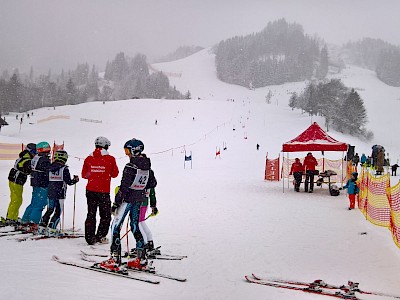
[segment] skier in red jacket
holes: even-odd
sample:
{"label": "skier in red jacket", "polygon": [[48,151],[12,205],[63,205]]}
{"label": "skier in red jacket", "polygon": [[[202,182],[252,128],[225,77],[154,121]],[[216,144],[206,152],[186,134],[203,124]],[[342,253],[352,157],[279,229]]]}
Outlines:
{"label": "skier in red jacket", "polygon": [[[87,179],[86,193],[88,209],[87,217],[85,223],[85,238],[87,243],[91,245],[95,244],[96,242],[107,243],[107,236],[111,220],[111,211],[110,186],[111,178],[116,178],[119,173],[115,158],[109,154],[107,150],[111,144],[107,138],[101,136],[96,138],[95,143],[96,150],[85,159],[82,171],[82,178]],[[96,220],[97,208],[99,208],[100,222],[96,233]]]}
{"label": "skier in red jacket", "polygon": [[299,192],[299,190],[302,179],[303,172],[304,168],[299,158],[295,158],[295,162],[292,165],[291,170],[289,175],[293,175],[294,177],[295,183],[295,187],[294,187],[296,192]]}
{"label": "skier in red jacket", "polygon": [[[314,176],[316,172],[316,167],[318,164],[316,158],[309,152],[305,158],[303,163],[305,172],[306,173],[305,188],[305,192],[309,192],[311,193],[313,192],[314,180]],[[309,185],[309,190],[308,188]]]}

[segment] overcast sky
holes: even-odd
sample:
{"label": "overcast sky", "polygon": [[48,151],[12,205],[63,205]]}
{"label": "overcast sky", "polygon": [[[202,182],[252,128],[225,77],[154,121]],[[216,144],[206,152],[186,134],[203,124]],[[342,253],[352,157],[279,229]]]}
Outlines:
{"label": "overcast sky", "polygon": [[329,43],[342,44],[350,40],[358,40],[364,37],[380,38],[395,45],[400,45],[400,0],[165,0],[0,0],[0,72],[7,68],[19,67],[20,72],[28,72],[31,65],[38,72],[46,72],[50,67],[55,73],[63,69],[74,69],[78,63],[88,62],[103,69],[107,60],[112,60],[118,52],[122,51],[131,57],[140,51],[150,58],[165,55],[184,45],[191,45],[209,47],[224,39],[237,35],[244,35],[262,30],[270,22],[284,17],[289,22],[296,22],[302,25],[306,33],[311,35],[316,34]]}

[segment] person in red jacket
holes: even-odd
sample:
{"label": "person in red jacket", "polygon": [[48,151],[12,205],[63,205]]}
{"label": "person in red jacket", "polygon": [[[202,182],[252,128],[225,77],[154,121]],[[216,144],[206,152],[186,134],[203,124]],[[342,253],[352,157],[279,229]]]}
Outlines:
{"label": "person in red jacket", "polygon": [[309,152],[305,158],[303,163],[306,176],[305,185],[305,192],[309,192],[311,193],[313,192],[314,180],[314,176],[316,172],[316,167],[318,164],[316,158]]}
{"label": "person in red jacket", "polygon": [[[115,158],[109,154],[107,150],[111,144],[107,138],[100,136],[95,139],[95,145],[96,149],[85,159],[81,174],[83,179],[89,179],[86,188],[86,194],[88,210],[87,217],[85,223],[85,236],[86,242],[90,245],[97,243],[107,243],[107,235],[109,230],[111,219],[111,209],[110,188],[111,178],[116,178],[119,173]],[[99,208],[100,222],[96,231],[96,220],[97,208]]]}
{"label": "person in red jacket", "polygon": [[293,175],[295,183],[294,188],[296,192],[299,192],[299,190],[302,179],[303,172],[304,168],[299,158],[295,158],[295,162],[292,165],[289,176],[290,175]]}

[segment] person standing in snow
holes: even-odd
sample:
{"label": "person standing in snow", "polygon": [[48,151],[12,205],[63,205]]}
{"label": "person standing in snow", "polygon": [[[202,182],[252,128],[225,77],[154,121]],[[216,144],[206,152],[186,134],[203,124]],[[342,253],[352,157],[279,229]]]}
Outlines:
{"label": "person standing in snow", "polygon": [[[59,222],[64,202],[66,197],[67,185],[74,185],[79,181],[79,177],[75,174],[73,178],[70,177],[70,173],[67,165],[65,165],[68,158],[67,152],[63,150],[57,150],[54,154],[54,162],[51,164],[49,172],[48,198],[49,200],[47,210],[40,220],[39,226],[48,227],[55,230]],[[54,216],[50,219],[50,218],[54,211]]]}
{"label": "person standing in snow", "polygon": [[23,186],[27,180],[27,176],[30,175],[32,169],[31,166],[31,161],[33,157],[37,154],[36,148],[36,144],[32,143],[28,143],[22,152],[19,153],[19,158],[15,162],[13,167],[10,171],[8,176],[10,193],[10,201],[7,212],[6,219],[6,223],[15,223],[18,221],[19,209],[22,204],[23,200],[22,196],[23,192]]}
{"label": "person standing in snow", "polygon": [[[88,179],[86,190],[87,205],[88,209],[87,216],[85,223],[85,237],[86,241],[90,246],[98,242],[102,243],[106,243],[107,241],[106,237],[108,233],[111,220],[111,209],[110,188],[111,178],[115,178],[119,175],[119,170],[114,157],[110,155],[107,151],[111,144],[111,143],[107,138],[100,136],[95,139],[95,150],[85,159],[81,174],[83,179]],[[99,207],[100,221],[96,233],[96,216]]]}
{"label": "person standing in snow", "polygon": [[295,191],[298,192],[299,192],[299,190],[302,179],[303,172],[304,168],[299,158],[295,158],[295,162],[293,163],[291,167],[290,174],[288,175],[293,175],[295,183],[294,186]]}
{"label": "person standing in snow", "polygon": [[397,169],[399,166],[397,163],[391,166],[391,175],[393,176],[397,176],[396,171],[397,173]]}
{"label": "person standing in snow", "polygon": [[363,153],[360,159],[361,166],[364,166],[365,162],[366,164],[367,159],[366,155]]}
{"label": "person standing in snow", "polygon": [[352,160],[353,164],[357,169],[358,165],[358,164],[360,160],[358,153],[356,153],[353,158]]}
{"label": "person standing in snow", "polygon": [[313,193],[314,180],[314,176],[316,173],[316,167],[318,164],[316,158],[309,152],[305,158],[303,163],[306,176],[305,183],[305,192]]}
{"label": "person standing in snow", "polygon": [[36,145],[36,147],[38,154],[32,158],[31,163],[32,172],[31,173],[31,185],[33,188],[31,204],[27,207],[21,220],[23,223],[27,223],[32,222],[38,224],[41,218],[43,209],[44,209],[48,202],[48,188],[49,180],[50,156],[51,148],[48,142],[41,142]]}
{"label": "person standing in snow", "polygon": [[356,196],[359,192],[359,189],[356,182],[357,180],[358,174],[357,172],[353,172],[351,175],[351,177],[343,188],[346,189],[347,187],[349,202],[350,204],[348,209],[351,210],[355,208],[355,204]]}
{"label": "person standing in snow", "polygon": [[147,260],[144,240],[139,228],[140,207],[146,199],[146,190],[151,189],[156,187],[157,183],[153,170],[151,168],[151,160],[143,153],[144,145],[142,141],[136,139],[132,139],[127,141],[124,145],[125,152],[129,158],[129,162],[125,166],[122,177],[120,187],[115,197],[114,203],[112,207],[112,211],[115,216],[112,223],[112,244],[110,249],[113,257],[109,263],[111,264],[115,263],[114,258],[117,258],[117,262],[120,262],[121,249],[120,232],[121,227],[127,214],[130,213],[130,219],[131,231],[135,238],[136,242],[137,258],[128,263],[131,267],[141,268],[147,265]]}

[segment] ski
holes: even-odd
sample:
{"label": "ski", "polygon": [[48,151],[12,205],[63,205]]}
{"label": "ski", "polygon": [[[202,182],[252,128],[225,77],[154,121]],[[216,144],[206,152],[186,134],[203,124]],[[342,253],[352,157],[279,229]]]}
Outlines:
{"label": "ski", "polygon": [[0,237],[15,236],[13,235],[27,234],[27,232],[21,231],[11,231],[9,232],[4,232],[4,233],[2,232],[0,233]]}
{"label": "ski", "polygon": [[[151,261],[149,265],[150,267],[147,269],[138,269],[130,267],[128,267],[126,262],[125,262],[121,264],[123,265],[122,266],[126,267],[128,270],[137,273],[143,273],[152,275],[168,279],[175,280],[180,282],[184,282],[188,279],[185,278],[177,277],[167,274],[164,274],[156,272],[154,268],[153,266],[152,268]],[[99,263],[96,259],[89,257],[86,255],[81,251],[81,258],[86,261],[94,263]]]}
{"label": "ski", "polygon": [[350,293],[344,293],[340,291],[335,291],[337,292],[323,290],[322,288],[318,287],[311,287],[313,286],[306,287],[298,286],[270,281],[260,280],[246,276],[245,277],[245,278],[248,282],[267,286],[292,290],[301,291],[303,292],[316,294],[343,299],[360,300],[360,298],[356,297],[354,294]]}
{"label": "ski", "polygon": [[358,283],[351,282],[349,281],[347,286],[343,285],[340,286],[328,284],[321,280],[315,280],[314,282],[310,283],[302,282],[298,281],[286,280],[274,278],[265,278],[258,276],[253,273],[252,275],[254,279],[262,281],[268,281],[287,284],[291,284],[304,286],[308,286],[312,285],[327,289],[339,289],[345,291],[349,290],[352,291],[357,292],[361,294],[381,296],[388,297],[397,298],[395,299],[400,299],[400,296],[390,294],[381,292],[369,291],[365,291],[358,288]]}
{"label": "ski", "polygon": [[30,241],[35,241],[39,240],[55,238],[60,239],[67,239],[82,238],[85,236],[81,235],[56,235],[52,236],[42,235],[32,235],[34,236],[29,236],[17,238],[15,239],[19,242]]}
{"label": "ski", "polygon": [[53,255],[52,260],[62,264],[76,267],[80,268],[94,271],[102,273],[108,274],[125,278],[154,284],[158,284],[161,282],[159,281],[150,279],[150,278],[137,277],[130,274],[111,271],[110,271],[93,266],[87,266],[77,263],[65,260],[60,259],[57,255]]}
{"label": "ski", "polygon": [[[160,246],[154,249],[159,251],[148,251],[146,256],[150,259],[161,260],[181,260],[185,258],[187,258],[187,256],[181,255],[161,254],[158,249],[162,246]],[[82,250],[80,251],[86,255],[91,256],[108,257],[110,253],[109,250],[107,250],[103,248],[97,248],[92,246],[90,251],[84,250],[86,251]],[[136,257],[136,253],[134,249],[129,252],[124,252],[121,257],[124,258],[132,257]]]}

